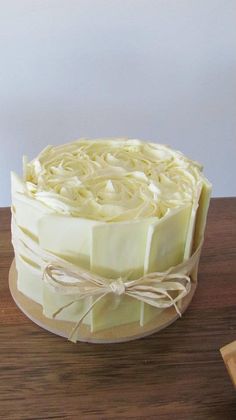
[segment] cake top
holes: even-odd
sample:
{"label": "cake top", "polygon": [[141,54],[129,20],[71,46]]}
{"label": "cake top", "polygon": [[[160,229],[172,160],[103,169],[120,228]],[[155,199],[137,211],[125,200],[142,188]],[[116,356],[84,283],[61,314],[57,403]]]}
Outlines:
{"label": "cake top", "polygon": [[34,159],[30,162],[24,161],[24,183],[27,195],[38,200],[58,213],[102,221],[122,221],[153,217],[162,218],[171,210],[193,202],[196,192],[201,184],[203,178],[201,165],[187,158],[181,153],[163,145],[132,139],[99,139],[93,140],[81,139],[59,146],[48,146]]}

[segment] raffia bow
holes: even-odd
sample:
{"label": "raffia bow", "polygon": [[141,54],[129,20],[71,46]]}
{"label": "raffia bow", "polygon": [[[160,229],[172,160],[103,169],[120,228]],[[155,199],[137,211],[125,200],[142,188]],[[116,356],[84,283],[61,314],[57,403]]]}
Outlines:
{"label": "raffia bow", "polygon": [[144,275],[138,279],[134,280],[128,280],[125,278],[109,279],[75,266],[71,270],[72,264],[48,264],[45,268],[43,276],[44,282],[57,293],[63,295],[73,295],[73,299],[68,303],[64,305],[52,314],[53,319],[66,308],[78,301],[87,297],[94,297],[95,299],[78,321],[72,330],[68,339],[76,343],[76,332],[86,316],[99,301],[108,294],[112,293],[119,296],[126,295],[157,308],[168,308],[173,306],[180,317],[181,313],[177,303],[190,292],[191,286],[191,280],[190,276],[197,267],[200,255],[202,245],[202,241],[194,254],[187,260],[180,264],[175,266],[164,272],[155,272]]}

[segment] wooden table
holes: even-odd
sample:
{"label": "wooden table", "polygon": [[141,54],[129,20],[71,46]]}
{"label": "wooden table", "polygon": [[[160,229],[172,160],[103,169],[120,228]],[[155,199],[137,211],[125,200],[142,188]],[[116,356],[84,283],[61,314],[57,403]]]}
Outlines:
{"label": "wooden table", "polygon": [[13,302],[8,289],[8,272],[13,256],[10,240],[10,212],[8,208],[0,210],[0,341],[0,419],[81,419],[85,418],[98,419],[111,418],[178,419],[217,419],[221,420],[236,419],[236,394],[222,360],[219,348],[236,339],[236,197],[211,200],[206,237],[200,265],[199,284],[191,305],[183,317],[161,332],[137,341],[121,344],[100,345],[80,343],[74,344],[41,329],[24,316]]}

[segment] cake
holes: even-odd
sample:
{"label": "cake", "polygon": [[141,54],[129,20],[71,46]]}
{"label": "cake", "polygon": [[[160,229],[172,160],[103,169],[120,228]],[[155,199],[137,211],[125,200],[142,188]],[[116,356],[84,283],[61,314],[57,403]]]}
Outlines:
{"label": "cake", "polygon": [[[59,146],[48,146],[32,161],[23,158],[23,178],[12,172],[12,235],[17,273],[17,287],[20,293],[41,306],[45,317],[84,325],[91,336],[102,331],[110,331],[121,326],[128,328],[134,323],[142,329],[169,307],[174,307],[181,314],[181,302],[191,288],[191,282],[196,280],[197,262],[181,276],[177,274],[167,278],[160,275],[175,267],[186,266],[196,251],[198,260],[203,239],[212,186],[202,173],[202,166],[167,146],[135,139],[112,138],[91,140],[81,139]],[[154,284],[149,282],[159,272],[159,294],[155,305],[151,302]],[[109,290],[96,283],[96,277],[104,281]],[[78,282],[83,272],[85,277],[82,289]],[[90,277],[95,279],[91,286],[85,279]],[[143,289],[149,278],[148,288]]]}

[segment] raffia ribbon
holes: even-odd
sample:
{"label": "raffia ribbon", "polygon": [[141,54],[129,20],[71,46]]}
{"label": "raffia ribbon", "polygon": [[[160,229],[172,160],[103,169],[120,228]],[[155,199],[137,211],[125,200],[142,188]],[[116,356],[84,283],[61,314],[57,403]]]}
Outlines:
{"label": "raffia ribbon", "polygon": [[86,316],[99,301],[108,294],[112,293],[119,296],[126,295],[157,308],[168,308],[173,306],[179,316],[182,316],[177,304],[191,291],[191,274],[193,281],[196,281],[196,273],[203,241],[201,241],[200,245],[189,259],[171,268],[164,272],[155,272],[146,274],[135,280],[128,280],[125,278],[109,279],[94,273],[75,266],[65,263],[61,264],[51,263],[46,266],[43,275],[44,282],[56,292],[61,295],[74,295],[72,300],[55,311],[51,316],[54,318],[65,309],[74,303],[89,296],[96,298],[80,318],[72,330],[68,339],[76,343],[76,334],[81,324]]}
{"label": "raffia ribbon", "polygon": [[177,303],[191,291],[191,281],[197,281],[197,269],[203,242],[203,237],[196,250],[190,258],[164,272],[154,272],[146,274],[135,280],[127,281],[128,275],[122,278],[110,279],[104,277],[70,263],[56,255],[40,248],[39,244],[30,238],[16,223],[13,212],[12,223],[12,241],[20,259],[23,255],[36,263],[43,268],[43,279],[46,285],[53,289],[54,292],[64,296],[69,295],[75,296],[69,303],[63,305],[52,314],[52,318],[54,318],[65,309],[74,303],[88,297],[94,297],[95,299],[78,321],[68,337],[69,340],[76,342],[76,332],[86,316],[99,301],[108,294],[112,293],[119,296],[126,295],[157,308],[168,308],[173,306],[180,317],[181,313]]}

